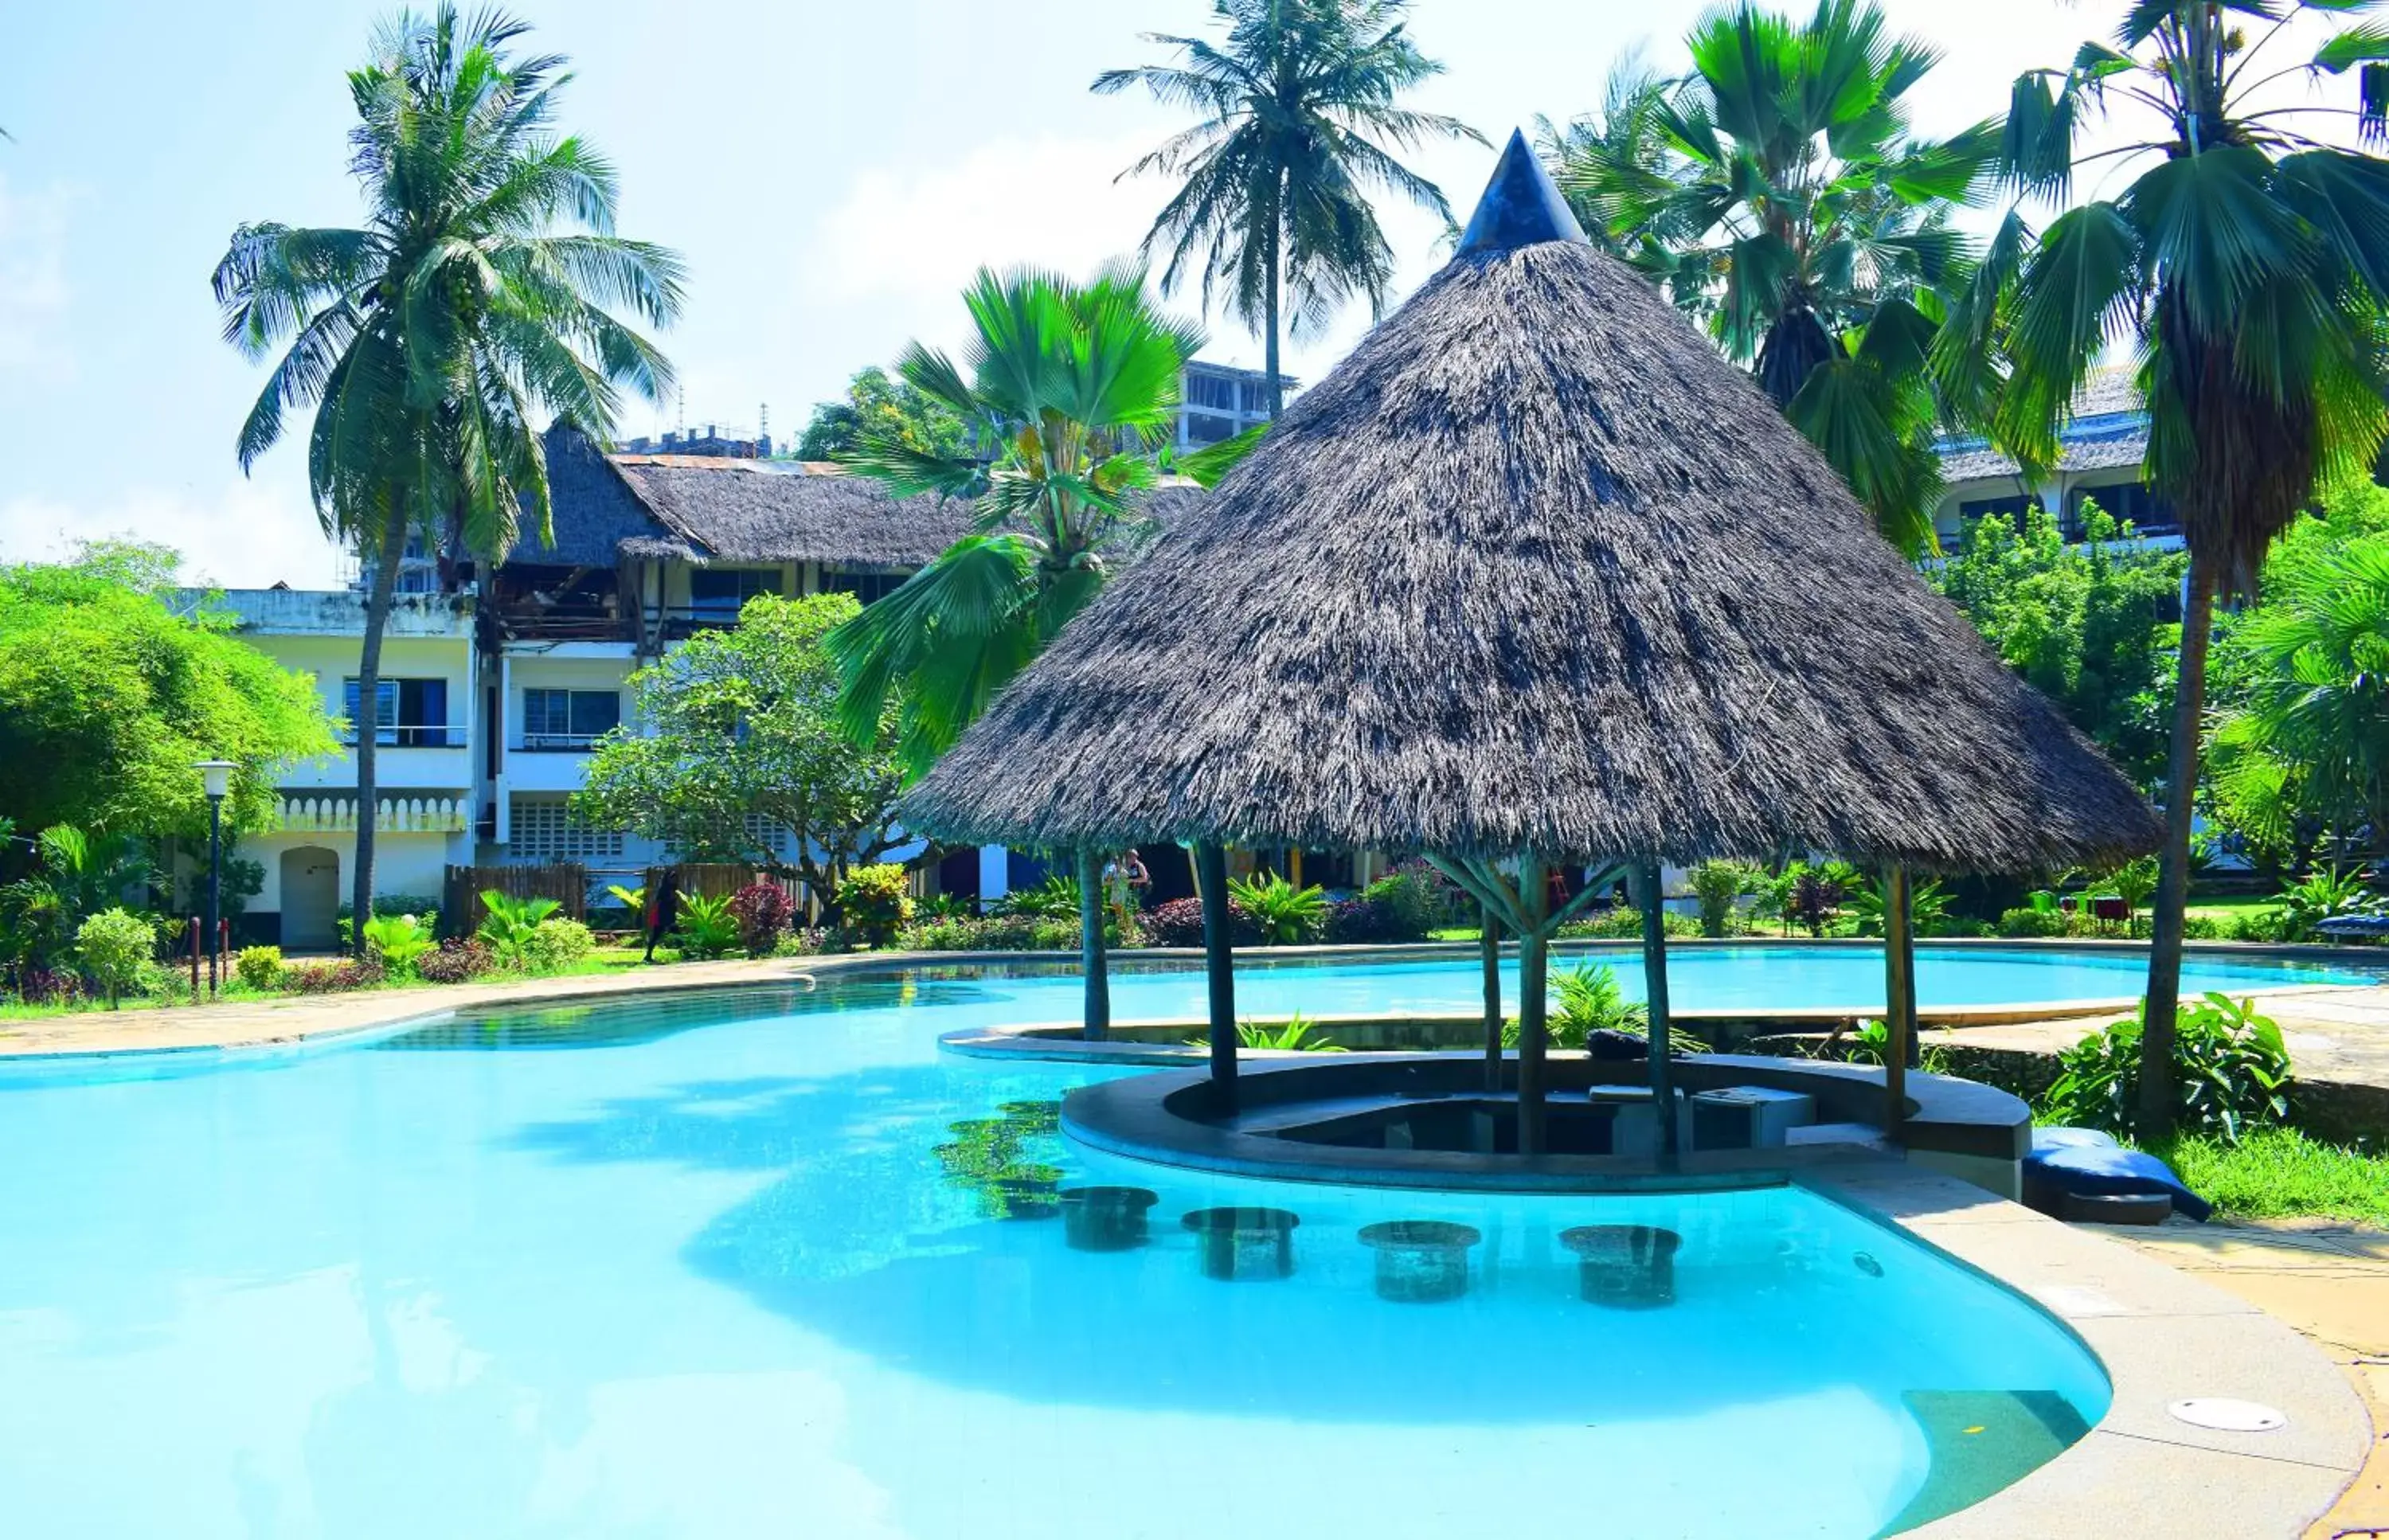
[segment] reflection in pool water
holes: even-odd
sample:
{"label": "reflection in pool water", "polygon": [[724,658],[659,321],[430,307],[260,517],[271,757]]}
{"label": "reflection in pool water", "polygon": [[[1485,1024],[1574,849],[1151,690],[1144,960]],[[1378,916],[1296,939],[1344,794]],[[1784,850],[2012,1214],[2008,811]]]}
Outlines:
{"label": "reflection in pool water", "polygon": [[[1226,1179],[1094,1155],[1055,1135],[1053,1103],[1103,1070],[942,1056],[939,1034],[984,1022],[1069,1019],[1072,978],[952,975],[594,1007],[567,1018],[498,1015],[409,1040],[155,1081],[0,1080],[0,1475],[12,1533],[206,1535],[1395,1536],[1581,1534],[1591,1503],[1606,1534],[1865,1535],[1963,1500],[1987,1470],[2011,1480],[2102,1414],[2107,1389],[2093,1360],[2028,1305],[1852,1215],[1797,1190],[1574,1199],[1374,1191]],[[1672,1231],[1670,1305],[1636,1311],[1586,1304],[1567,1230],[1611,1224]],[[1466,1291],[1434,1303],[1380,1298],[1366,1228],[1397,1220],[1474,1228]],[[1267,1282],[1213,1282],[1186,1214],[1227,1206],[1291,1212],[1290,1277]],[[1066,1223],[1021,1221],[1090,1185],[1152,1193],[1143,1243],[1074,1249]],[[1156,1007],[1200,981],[1140,974],[1121,984]],[[1185,1498],[1193,1463],[1224,1475]]]}

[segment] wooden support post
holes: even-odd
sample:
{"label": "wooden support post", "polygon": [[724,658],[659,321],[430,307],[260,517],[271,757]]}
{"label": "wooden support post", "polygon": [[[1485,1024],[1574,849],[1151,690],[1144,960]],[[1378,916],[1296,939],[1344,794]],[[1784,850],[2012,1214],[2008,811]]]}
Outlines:
{"label": "wooden support post", "polygon": [[1519,860],[1518,895],[1527,926],[1520,935],[1520,1043],[1517,1073],[1518,1152],[1527,1156],[1540,1155],[1546,1147],[1546,1114],[1545,1062],[1547,1044],[1549,930],[1545,923],[1548,904],[1547,866],[1530,854]]}
{"label": "wooden support post", "polygon": [[1893,862],[1884,866],[1884,947],[1886,999],[1884,1056],[1885,1101],[1884,1126],[1896,1135],[1905,1119],[1906,1076],[1916,1029],[1910,886],[1906,868]]}
{"label": "wooden support post", "polygon": [[1103,860],[1101,853],[1090,847],[1079,852],[1078,872],[1081,891],[1080,903],[1082,965],[1084,991],[1082,1033],[1084,1039],[1097,1041],[1107,1038],[1110,1017],[1105,933],[1105,917],[1102,886]]}
{"label": "wooden support post", "polygon": [[1297,888],[1303,886],[1303,872],[1302,850],[1290,847],[1286,853],[1286,880]]}
{"label": "wooden support post", "polygon": [[1235,1016],[1231,913],[1224,850],[1218,844],[1196,845],[1194,854],[1198,892],[1203,912],[1207,984],[1210,1066],[1216,1110],[1222,1114],[1233,1113],[1237,1103],[1238,1037]]}
{"label": "wooden support post", "polygon": [[1670,1014],[1661,867],[1654,861],[1641,866],[1636,872],[1642,920],[1643,956],[1648,1019],[1648,1073],[1657,1139],[1656,1158],[1662,1169],[1673,1166],[1678,1152],[1677,1125],[1670,1061]]}
{"label": "wooden support post", "polygon": [[1499,1092],[1502,1087],[1503,1064],[1502,1034],[1504,1024],[1500,967],[1500,921],[1490,906],[1480,904],[1481,928],[1480,948],[1483,978],[1483,1022],[1485,1033],[1485,1088],[1489,1092]]}

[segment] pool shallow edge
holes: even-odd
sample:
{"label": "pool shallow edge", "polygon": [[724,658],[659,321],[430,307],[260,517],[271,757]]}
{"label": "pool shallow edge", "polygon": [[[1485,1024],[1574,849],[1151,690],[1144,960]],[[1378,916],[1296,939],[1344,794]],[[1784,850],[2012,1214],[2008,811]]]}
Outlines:
{"label": "pool shallow edge", "polygon": [[[2112,1385],[2108,1410],[2087,1435],[2046,1464],[1975,1505],[1908,1533],[1935,1540],[2012,1540],[2015,1536],[2097,1536],[2153,1534],[2219,1540],[2296,1540],[2360,1473],[2374,1434],[2368,1410],[2342,1373],[2311,1341],[2248,1303],[2106,1237],[2067,1226],[1954,1178],[1880,1158],[1802,1170],[1795,1182],[1886,1227],[2027,1300],[2088,1347]],[[2253,1401],[2285,1413],[2288,1424],[2274,1432],[2242,1433],[2196,1429],[2167,1412],[2171,1404],[2202,1396]]]}

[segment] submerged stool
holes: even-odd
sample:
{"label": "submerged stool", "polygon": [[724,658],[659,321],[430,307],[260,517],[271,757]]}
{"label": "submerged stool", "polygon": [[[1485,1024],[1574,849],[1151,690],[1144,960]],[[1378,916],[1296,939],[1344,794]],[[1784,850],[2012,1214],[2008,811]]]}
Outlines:
{"label": "submerged stool", "polygon": [[1007,1168],[986,1184],[987,1203],[991,1216],[1002,1220],[1042,1220],[1056,1217],[1061,1212],[1057,1191],[1061,1171],[1052,1166],[1026,1165]]}
{"label": "submerged stool", "polygon": [[1468,1287],[1468,1252],[1482,1237],[1473,1227],[1442,1221],[1414,1220],[1373,1224],[1360,1230],[1358,1240],[1376,1252],[1375,1290],[1379,1298],[1397,1303],[1432,1303],[1462,1298]]}
{"label": "submerged stool", "polygon": [[1293,1212],[1265,1207],[1224,1207],[1193,1211],[1184,1215],[1181,1223],[1196,1236],[1200,1269],[1207,1278],[1222,1280],[1284,1279],[1293,1271],[1292,1232],[1301,1221]]}
{"label": "submerged stool", "polygon": [[1678,1233],[1655,1227],[1603,1225],[1574,1228],[1559,1233],[1559,1242],[1579,1257],[1579,1295],[1585,1302],[1615,1308],[1648,1308],[1674,1303],[1673,1256],[1681,1243]]}
{"label": "submerged stool", "polygon": [[1141,1188],[1116,1186],[1092,1186],[1061,1190],[1057,1198],[1065,1222],[1067,1244],[1073,1249],[1091,1252],[1118,1252],[1143,1246],[1149,1237],[1146,1211],[1157,1202],[1156,1193]]}

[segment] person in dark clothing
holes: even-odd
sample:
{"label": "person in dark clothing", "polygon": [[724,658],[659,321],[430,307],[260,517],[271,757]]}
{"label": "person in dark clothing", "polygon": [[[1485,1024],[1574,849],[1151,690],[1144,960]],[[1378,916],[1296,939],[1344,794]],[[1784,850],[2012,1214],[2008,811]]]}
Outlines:
{"label": "person in dark clothing", "polygon": [[676,925],[681,890],[677,868],[666,870],[648,897],[645,914],[645,951],[644,961],[651,963],[655,961],[654,954],[658,942]]}

